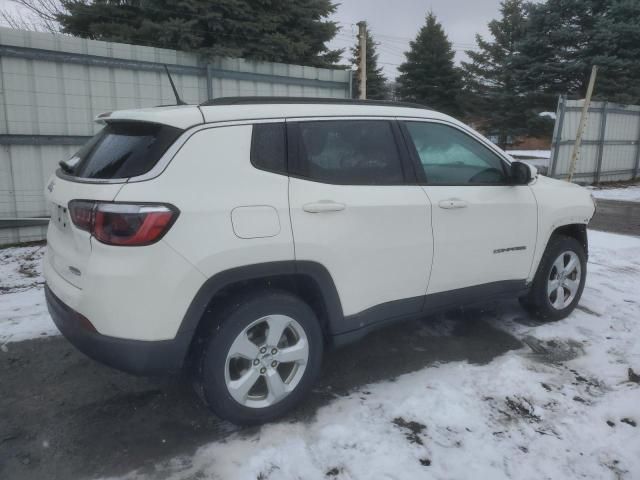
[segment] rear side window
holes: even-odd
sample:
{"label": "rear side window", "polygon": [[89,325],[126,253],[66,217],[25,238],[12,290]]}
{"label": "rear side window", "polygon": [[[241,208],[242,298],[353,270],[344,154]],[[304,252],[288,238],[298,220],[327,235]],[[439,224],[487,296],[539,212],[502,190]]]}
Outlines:
{"label": "rear side window", "polygon": [[298,154],[292,173],[305,178],[324,183],[348,185],[388,185],[403,184],[404,178],[401,161],[390,122],[373,120],[304,121],[298,124]]}
{"label": "rear side window", "polygon": [[153,168],[164,153],[183,131],[179,129],[164,125],[142,122],[113,122],[108,124],[70,159],[60,164],[65,173],[81,178],[112,179],[128,178],[144,174]]}
{"label": "rear side window", "polygon": [[267,123],[263,124],[254,124],[253,127],[251,151],[251,162],[257,168],[275,173],[283,174],[287,175],[286,136],[285,127],[284,123]]}

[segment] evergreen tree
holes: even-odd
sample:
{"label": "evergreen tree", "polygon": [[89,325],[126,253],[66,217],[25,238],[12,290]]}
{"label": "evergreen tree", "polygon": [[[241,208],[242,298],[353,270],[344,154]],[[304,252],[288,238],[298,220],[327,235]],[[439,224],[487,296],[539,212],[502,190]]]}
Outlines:
{"label": "evergreen tree", "polygon": [[622,103],[640,104],[640,0],[616,0],[611,3],[606,13],[598,18],[595,27],[593,54],[593,63],[599,66],[597,81],[597,95],[611,101]]}
{"label": "evergreen tree", "polygon": [[528,21],[525,35],[520,43],[520,54],[514,63],[520,84],[542,108],[554,109],[558,94],[566,94],[584,96],[596,53],[596,36],[599,19],[605,15],[612,0],[547,0],[543,3],[528,5]]}
{"label": "evergreen tree", "polygon": [[469,62],[462,62],[465,86],[463,98],[466,113],[481,121],[486,132],[498,136],[498,144],[504,148],[507,144],[509,138],[528,133],[528,120],[531,116],[528,107],[528,98],[518,82],[512,64],[519,54],[518,44],[524,36],[526,21],[523,0],[506,0],[501,3],[500,12],[502,17],[498,20],[492,20],[488,25],[492,40],[487,40],[476,34],[477,51],[471,50],[466,52],[470,60]]}
{"label": "evergreen tree", "polygon": [[334,37],[338,29],[336,23],[326,19],[336,10],[336,5],[329,0],[176,0],[61,0],[64,11],[57,16],[63,32],[82,37],[100,40],[153,46],[191,51],[208,55],[232,56],[258,60],[318,66],[332,66],[339,60],[342,50],[327,50],[326,43]]}
{"label": "evergreen tree", "polygon": [[445,32],[431,11],[426,18],[426,24],[422,27],[414,41],[410,42],[410,50],[405,53],[406,61],[399,67],[398,88],[398,96],[403,100],[419,103],[452,115],[458,115],[460,111],[457,101],[461,86],[461,75],[459,69],[454,66],[454,58],[455,54]]}
{"label": "evergreen tree", "polygon": [[[377,42],[375,42],[368,29],[367,31],[366,48],[366,64],[367,82],[366,87],[367,99],[383,100],[388,98],[389,92],[387,81],[383,73],[382,67],[378,67],[378,53],[376,52]],[[359,98],[360,91],[359,86],[360,76],[358,67],[360,60],[360,51],[359,44],[357,41],[356,44],[351,50],[352,57],[350,62],[357,67],[353,78],[354,84],[353,93],[355,98]]]}

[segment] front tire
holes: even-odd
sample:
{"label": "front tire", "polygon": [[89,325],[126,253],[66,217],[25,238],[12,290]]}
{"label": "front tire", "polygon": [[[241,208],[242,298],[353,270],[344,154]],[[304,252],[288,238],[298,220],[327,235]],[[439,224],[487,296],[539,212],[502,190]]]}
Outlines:
{"label": "front tire", "polygon": [[313,310],[299,298],[286,292],[265,292],[258,295],[235,299],[222,313],[217,327],[205,342],[199,363],[199,382],[202,396],[212,411],[220,417],[237,424],[258,424],[270,421],[283,415],[300,402],[314,384],[320,370],[323,351],[323,337],[319,322]]}
{"label": "front tire", "polygon": [[529,293],[520,300],[523,305],[530,313],[543,320],[558,320],[566,317],[574,310],[580,299],[584,288],[587,270],[587,256],[583,245],[574,238],[562,235],[553,235],[541,260]]}

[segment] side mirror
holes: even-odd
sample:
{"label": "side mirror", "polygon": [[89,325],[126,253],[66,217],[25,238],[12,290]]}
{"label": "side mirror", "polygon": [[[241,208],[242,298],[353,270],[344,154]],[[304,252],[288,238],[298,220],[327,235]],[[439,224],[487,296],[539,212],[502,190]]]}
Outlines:
{"label": "side mirror", "polygon": [[523,162],[517,161],[511,162],[511,171],[510,171],[513,184],[518,185],[527,185],[534,179],[537,174],[537,170],[535,167]]}

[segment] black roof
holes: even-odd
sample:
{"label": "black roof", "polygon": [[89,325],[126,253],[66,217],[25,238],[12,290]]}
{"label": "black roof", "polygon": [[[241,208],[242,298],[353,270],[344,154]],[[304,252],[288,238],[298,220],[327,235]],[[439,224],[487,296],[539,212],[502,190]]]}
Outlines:
{"label": "black roof", "polygon": [[244,96],[242,97],[222,97],[208,100],[200,104],[200,106],[219,106],[242,105],[279,104],[330,104],[353,105],[390,106],[411,108],[424,109],[429,109],[428,107],[419,104],[406,102],[399,102],[380,100],[366,100],[339,98],[290,97],[272,96]]}

